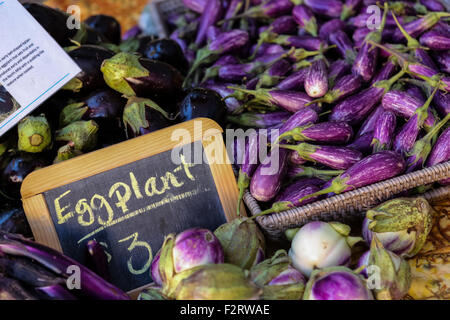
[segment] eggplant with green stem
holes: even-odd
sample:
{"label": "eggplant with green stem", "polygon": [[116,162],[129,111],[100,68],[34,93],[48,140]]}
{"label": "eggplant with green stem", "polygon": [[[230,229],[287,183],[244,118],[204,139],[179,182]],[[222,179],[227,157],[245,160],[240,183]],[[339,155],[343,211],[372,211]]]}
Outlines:
{"label": "eggplant with green stem", "polygon": [[338,18],[342,15],[343,6],[342,2],[338,0],[303,0],[304,4],[308,7],[315,13],[321,15],[322,15],[333,18]]}
{"label": "eggplant with green stem", "polygon": [[[432,149],[428,157],[426,162],[426,166],[429,167],[443,162],[450,161],[450,142],[449,144],[450,136],[450,127],[443,131],[437,140]],[[450,178],[449,178],[439,181],[439,184],[446,185],[450,184]]]}
{"label": "eggplant with green stem", "polygon": [[238,115],[230,115],[226,117],[228,122],[236,124],[240,126],[258,128],[269,128],[284,122],[289,119],[292,114],[288,112],[284,111],[277,111],[279,112],[259,113],[251,113],[249,112]]}
{"label": "eggplant with green stem", "polygon": [[308,141],[316,143],[343,144],[349,142],[353,135],[353,130],[351,126],[344,122],[322,122],[315,124],[309,124],[302,126],[299,125],[292,129],[291,130],[282,132],[276,141],[288,140],[299,141]]}
{"label": "eggplant with green stem", "polygon": [[[404,28],[407,33],[412,37],[417,37],[421,34],[434,26],[439,20],[443,18],[450,17],[450,13],[446,12],[430,12],[422,17],[408,23],[404,24]],[[401,41],[403,36],[400,30],[396,30],[394,34],[393,38],[395,42]]]}
{"label": "eggplant with green stem", "polygon": [[205,41],[208,28],[216,23],[222,16],[223,12],[222,1],[220,0],[208,0],[203,11],[201,15],[199,26],[196,37],[195,42],[196,46],[201,46]]}
{"label": "eggplant with green stem", "polygon": [[377,123],[375,127],[373,138],[371,145],[373,146],[373,151],[374,153],[378,152],[382,150],[390,150],[392,145],[392,140],[393,140],[397,122],[397,119],[394,113],[385,109],[377,118]]}
{"label": "eggplant with green stem", "polygon": [[318,28],[316,19],[314,15],[310,9],[307,6],[303,5],[298,5],[293,8],[292,15],[299,26],[305,30],[314,37],[317,37],[318,33]]}
{"label": "eggplant with green stem", "polygon": [[335,44],[337,48],[342,57],[343,58],[350,64],[352,64],[356,58],[356,54],[353,48],[353,44],[346,34],[343,30],[335,30],[329,35],[329,39],[330,43]]}
{"label": "eggplant with green stem", "polygon": [[321,186],[327,181],[331,180],[333,177],[338,176],[344,172],[344,170],[336,170],[316,169],[315,167],[300,165],[296,165],[298,166],[293,166],[288,169],[287,176],[289,179],[310,178],[318,178],[322,180],[322,184],[318,184]]}
{"label": "eggplant with green stem", "polygon": [[361,88],[362,84],[361,77],[357,75],[352,74],[348,74],[337,79],[335,85],[322,97],[313,101],[312,103],[326,103],[331,104],[338,101],[343,99],[350,95],[354,94]]}

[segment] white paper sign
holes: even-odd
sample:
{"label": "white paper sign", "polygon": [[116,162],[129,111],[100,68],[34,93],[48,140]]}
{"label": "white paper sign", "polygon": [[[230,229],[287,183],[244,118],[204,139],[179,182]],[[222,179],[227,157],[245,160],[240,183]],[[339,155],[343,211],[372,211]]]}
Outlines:
{"label": "white paper sign", "polygon": [[73,78],[81,71],[77,65],[45,30],[28,12],[17,0],[0,0],[0,82],[17,101],[21,107],[6,119],[0,123],[0,136],[47,99]]}

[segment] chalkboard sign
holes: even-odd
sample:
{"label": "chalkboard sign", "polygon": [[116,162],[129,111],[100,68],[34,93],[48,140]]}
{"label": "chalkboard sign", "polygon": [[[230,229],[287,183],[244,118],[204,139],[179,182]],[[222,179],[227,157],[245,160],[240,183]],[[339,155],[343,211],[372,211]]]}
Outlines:
{"label": "chalkboard sign", "polygon": [[[126,291],[131,292],[152,282],[149,270],[150,264],[163,242],[165,234],[180,232],[188,228],[200,227],[212,230],[235,217],[237,198],[237,187],[231,167],[226,160],[218,162],[216,150],[222,150],[226,158],[220,127],[211,120],[199,119],[162,130],[34,172],[25,179],[21,190],[26,213],[36,240],[63,252],[81,263],[85,263],[87,241],[94,239],[103,246],[108,257],[111,282]],[[177,129],[184,130],[194,139],[186,144],[171,140],[171,136]],[[215,149],[214,161],[210,161],[211,153],[207,149]]]}

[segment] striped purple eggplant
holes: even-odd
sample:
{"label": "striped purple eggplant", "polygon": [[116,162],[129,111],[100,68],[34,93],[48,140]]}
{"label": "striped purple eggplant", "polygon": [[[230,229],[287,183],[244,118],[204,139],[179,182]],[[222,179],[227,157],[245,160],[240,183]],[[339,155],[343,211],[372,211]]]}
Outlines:
{"label": "striped purple eggplant", "polygon": [[[445,162],[450,161],[450,126],[444,130],[437,140],[430,153],[428,157],[426,162],[426,166],[428,167]],[[450,184],[450,177],[439,182],[444,185]]]}
{"label": "striped purple eggplant", "polygon": [[298,24],[299,26],[305,30],[314,37],[317,37],[318,33],[318,28],[316,19],[313,13],[307,6],[303,5],[296,5],[292,11],[292,15],[295,20]]}
{"label": "striped purple eggplant", "polygon": [[217,77],[219,73],[220,68],[224,66],[231,65],[235,65],[240,64],[240,61],[235,56],[231,55],[228,54],[221,57],[210,67],[205,69],[203,80],[201,82],[203,83],[210,79]]}
{"label": "striped purple eggplant", "polygon": [[[416,38],[420,36],[424,32],[428,30],[434,26],[441,18],[449,17],[450,13],[446,12],[430,12],[424,16],[408,23],[404,24],[403,26],[406,31],[411,37]],[[403,36],[400,30],[396,30],[393,36],[393,40],[397,42],[402,40]]]}
{"label": "striped purple eggplant", "polygon": [[198,47],[202,45],[206,39],[207,33],[208,28],[213,25],[221,18],[223,13],[223,9],[221,0],[208,0],[203,10],[199,25],[195,41],[195,43]]}
{"label": "striped purple eggplant", "polygon": [[338,18],[340,17],[342,13],[342,9],[343,5],[341,1],[337,0],[303,0],[304,4],[310,8],[313,12],[319,15],[322,15],[327,16],[333,18]]}
{"label": "striped purple eggplant", "polygon": [[290,72],[292,67],[290,62],[286,59],[282,59],[274,63],[262,73],[258,75],[258,82],[256,86],[257,89],[264,87],[274,87]]}
{"label": "striped purple eggplant", "polygon": [[412,172],[419,169],[423,168],[431,151],[433,146],[433,142],[438,135],[443,126],[447,123],[450,118],[450,113],[445,118],[435,125],[424,137],[420,139],[415,142],[413,147],[409,153],[406,160],[407,168],[407,172]]}
{"label": "striped purple eggplant", "polygon": [[319,178],[321,180],[321,185],[325,184],[323,180],[328,180],[332,179],[330,177],[338,176],[344,172],[343,170],[327,170],[317,169],[313,167],[299,165],[295,166],[289,167],[287,174],[287,178],[291,179],[306,178]]}
{"label": "striped purple eggplant", "polygon": [[287,165],[287,158],[288,152],[284,149],[272,148],[272,150],[267,157],[257,168],[254,173],[250,183],[250,192],[255,199],[262,202],[266,202],[272,200],[278,193],[281,187],[282,182],[286,173]]}
{"label": "striped purple eggplant", "polygon": [[378,152],[382,150],[387,150],[391,149],[392,143],[397,122],[396,116],[392,111],[384,110],[378,117],[374,132],[373,140],[371,144],[373,147],[373,151],[374,153]]}
{"label": "striped purple eggplant", "polygon": [[306,94],[302,92],[291,91],[283,90],[269,90],[267,89],[249,90],[236,87],[230,87],[230,89],[234,89],[235,91],[245,93],[254,96],[254,101],[265,104],[282,108],[290,112],[294,113],[306,107],[306,103],[307,104],[312,101],[310,97]]}
{"label": "striped purple eggplant", "polygon": [[324,96],[328,90],[328,86],[327,67],[325,62],[322,58],[317,60],[313,61],[307,72],[304,84],[305,91],[310,97],[314,98],[318,98]]}
{"label": "striped purple eggplant", "polygon": [[[230,0],[229,4],[226,10],[224,17],[225,20],[230,20],[240,13],[239,12],[244,8],[245,5],[244,0]],[[227,21],[224,24],[223,29],[226,30],[232,29],[231,28],[233,24],[233,21]]]}
{"label": "striped purple eggplant", "polygon": [[303,201],[298,200],[319,191],[322,183],[324,182],[319,179],[313,178],[306,178],[297,181],[293,183],[289,186],[282,190],[276,198],[270,209],[268,209],[260,213],[259,215],[263,215],[271,213],[280,212],[287,210],[291,208],[297,207],[316,201],[320,197],[312,197],[308,199]]}
{"label": "striped purple eggplant", "polygon": [[321,48],[325,48],[327,46],[325,41],[317,37],[305,36],[280,35],[269,41],[280,45],[298,48],[302,48],[308,50],[321,50]]}
{"label": "striped purple eggplant", "polygon": [[215,62],[219,57],[230,52],[237,50],[241,48],[247,44],[249,40],[249,35],[246,31],[236,30],[231,30],[231,31],[222,33],[213,41],[203,48],[197,51],[197,54],[195,60],[191,65],[191,68],[185,80],[184,87],[188,82],[188,81],[193,74],[198,68],[204,64],[211,63]]}
{"label": "striped purple eggplant", "polygon": [[388,60],[379,70],[372,79],[371,84],[372,85],[377,82],[380,81],[389,79],[394,73],[397,67],[395,63],[390,60]]}
{"label": "striped purple eggplant", "polygon": [[352,74],[348,74],[338,79],[332,89],[325,94],[322,98],[312,101],[316,103],[322,102],[330,104],[338,101],[348,96],[357,92],[361,88],[362,84],[361,77],[357,75]]}
{"label": "striped purple eggplant", "polygon": [[[423,101],[420,100],[410,95],[405,92],[397,90],[392,90],[385,94],[382,99],[382,104],[384,109],[391,111],[398,116],[409,119],[413,116],[417,109],[423,105]],[[424,126],[429,129],[433,127],[436,123],[436,118],[430,110],[428,110],[428,115],[425,121]]]}
{"label": "striped purple eggplant", "polygon": [[420,42],[422,45],[427,47],[432,50],[437,50],[441,51],[446,50],[450,50],[450,38],[443,34],[439,32],[434,30],[430,30],[422,35],[420,38]]}
{"label": "striped purple eggplant", "polygon": [[208,27],[206,35],[207,41],[208,42],[214,41],[220,34],[222,31],[217,27],[213,25],[209,27]]}
{"label": "striped purple eggplant", "polygon": [[343,21],[339,19],[332,19],[325,22],[320,26],[319,33],[319,38],[320,38],[327,41],[329,40],[329,36],[334,32],[345,29],[347,24]]}
{"label": "striped purple eggplant", "polygon": [[448,36],[450,36],[450,26],[447,22],[443,21],[439,21],[433,26],[432,30],[435,30]]}
{"label": "striped purple eggplant", "polygon": [[435,96],[433,101],[436,109],[438,112],[440,116],[444,117],[448,114],[450,113],[450,94],[441,92],[442,91],[438,91]]}
{"label": "striped purple eggplant", "polygon": [[81,270],[80,274],[81,280],[81,290],[79,293],[93,299],[114,300],[129,300],[129,297],[121,290],[109,283],[93,272],[74,260],[60,253],[55,250],[40,244],[31,241],[17,235],[1,233],[0,251],[2,254],[32,259],[43,266],[55,273],[67,277],[71,275],[67,273],[69,266],[78,266]]}
{"label": "striped purple eggplant", "polygon": [[341,20],[345,20],[355,15],[359,8],[362,2],[361,0],[346,0],[342,8],[341,16]]}
{"label": "striped purple eggplant", "polygon": [[440,68],[438,69],[450,74],[450,51],[443,51],[441,52],[436,52],[433,56],[435,60],[438,64]]}
{"label": "striped purple eggplant", "polygon": [[301,165],[302,165],[306,163],[308,161],[299,156],[300,155],[295,151],[291,150],[288,154],[288,163],[291,165],[296,165],[294,166]]}
{"label": "striped purple eggplant", "polygon": [[404,173],[406,167],[405,160],[397,153],[393,151],[381,151],[366,157],[352,166],[339,176],[330,181],[319,192],[299,200],[305,200],[310,197],[326,194],[332,195],[339,194],[392,178],[403,173]]}
{"label": "striped purple eggplant", "polygon": [[203,12],[205,9],[206,5],[208,2],[208,0],[182,0],[184,6],[195,12],[199,13],[203,13]]}
{"label": "striped purple eggplant", "polygon": [[301,141],[309,141],[317,143],[342,144],[349,142],[353,135],[353,131],[352,127],[348,124],[344,122],[321,122],[321,123],[298,126],[290,130],[287,130],[279,135],[278,141],[288,139],[286,140]]}
{"label": "striped purple eggplant", "polygon": [[384,111],[385,110],[381,104],[377,107],[376,107],[374,111],[370,113],[370,114],[365,120],[361,126],[357,134],[357,138],[369,132],[373,132],[374,131],[378,121],[378,118]]}
{"label": "striped purple eggplant", "polygon": [[[319,117],[318,113],[314,110],[310,108],[304,108],[291,115],[284,123],[280,128],[279,133],[281,135],[285,133],[298,127],[304,126],[304,125],[316,123],[319,119]],[[276,139],[279,140],[279,138]]]}
{"label": "striped purple eggplant", "polygon": [[218,78],[224,81],[237,83],[245,80],[245,78],[250,78],[264,71],[267,66],[264,64],[257,61],[243,64],[234,64],[219,66],[217,68],[217,74]]}
{"label": "striped purple eggplant", "polygon": [[263,128],[269,128],[286,121],[291,117],[291,113],[283,111],[278,112],[262,113],[243,113],[239,115],[233,116],[228,116],[227,119],[230,122],[242,126],[246,127]]}
{"label": "striped purple eggplant", "polygon": [[428,52],[421,48],[418,48],[414,50],[414,55],[418,62],[432,69],[437,70],[436,64],[435,63],[428,53]]}
{"label": "striped purple eggplant", "polygon": [[353,44],[344,31],[340,30],[336,30],[329,35],[329,42],[335,45],[339,51],[342,57],[350,64],[352,64],[356,57],[357,56],[353,48]]}
{"label": "striped purple eggplant", "polygon": [[363,134],[357,137],[352,143],[347,145],[348,148],[351,148],[359,151],[363,154],[365,155],[372,154],[373,149],[371,144],[372,144],[374,133],[374,131],[370,131]]}
{"label": "striped purple eggplant", "polygon": [[421,102],[425,103],[425,101],[422,90],[418,87],[414,85],[409,85],[405,88],[405,92],[411,96],[415,97],[416,99],[421,101]]}
{"label": "striped purple eggplant", "polygon": [[362,154],[358,151],[347,147],[325,146],[319,146],[303,142],[297,145],[293,145],[281,144],[280,147],[283,148],[296,151],[299,155],[301,157],[308,161],[316,162],[337,170],[344,170],[349,168],[363,158]]}
{"label": "striped purple eggplant", "polygon": [[340,78],[346,74],[350,71],[351,65],[347,63],[347,61],[339,59],[330,64],[330,66],[328,72],[329,83],[330,87],[333,87],[335,83],[336,79]]}
{"label": "striped purple eggplant", "polygon": [[291,74],[291,75],[287,77],[278,84],[276,88],[280,90],[294,90],[298,91],[303,89],[304,88],[304,84],[308,70],[308,68],[303,68],[299,70]]}
{"label": "striped purple eggplant", "polygon": [[446,9],[444,5],[438,0],[420,0],[420,3],[426,7],[429,11],[434,11],[441,12],[446,11]]}
{"label": "striped purple eggplant", "polygon": [[351,125],[355,125],[365,119],[366,117],[381,100],[384,94],[389,91],[392,85],[406,73],[402,70],[390,79],[377,82],[367,89],[362,91],[343,100],[334,107],[330,116],[330,120],[337,121],[342,121],[350,123]]}
{"label": "striped purple eggplant", "polygon": [[235,16],[231,19],[250,18],[261,19],[265,19],[276,18],[285,15],[290,14],[294,6],[294,4],[289,0],[270,0],[264,1],[258,5],[252,6],[241,14]]}
{"label": "striped purple eggplant", "polygon": [[371,30],[366,27],[362,27],[355,30],[352,36],[352,39],[354,43],[362,43],[363,41],[371,31]]}

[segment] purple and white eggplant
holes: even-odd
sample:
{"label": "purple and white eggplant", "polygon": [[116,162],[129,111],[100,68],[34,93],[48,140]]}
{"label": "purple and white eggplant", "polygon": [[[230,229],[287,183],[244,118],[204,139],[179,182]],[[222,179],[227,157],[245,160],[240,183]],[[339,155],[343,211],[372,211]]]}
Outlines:
{"label": "purple and white eggplant", "polygon": [[306,6],[304,5],[299,5],[295,6],[292,12],[293,17],[300,27],[307,31],[310,34],[314,37],[317,37],[318,28],[317,26],[317,22],[315,17],[311,10]]}
{"label": "purple and white eggplant", "polygon": [[308,69],[305,80],[304,85],[305,90],[308,95],[313,98],[318,98],[323,96],[327,93],[328,89],[327,68],[326,64],[324,59],[318,59],[313,61],[311,66]]}
{"label": "purple and white eggplant", "polygon": [[336,83],[330,91],[329,91],[321,98],[313,101],[313,103],[326,103],[331,104],[338,101],[343,99],[357,92],[361,88],[362,84],[361,77],[353,74],[349,74],[337,79]]}
{"label": "purple and white eggplant", "polygon": [[308,7],[315,13],[321,15],[323,15],[334,18],[338,18],[341,16],[343,7],[342,2],[338,0],[303,0],[304,4]]}
{"label": "purple and white eggplant", "polygon": [[378,117],[374,132],[373,140],[371,144],[373,147],[373,152],[375,153],[382,150],[390,150],[391,148],[397,121],[395,114],[392,111],[384,110]]}
{"label": "purple and white eggplant", "polygon": [[309,141],[317,143],[342,144],[348,143],[353,136],[353,130],[351,126],[344,122],[322,122],[322,123],[303,125],[305,126],[298,126],[290,130],[286,130],[280,134],[277,141],[287,140],[300,141]]}
{"label": "purple and white eggplant", "polygon": [[207,0],[201,16],[198,30],[196,35],[195,44],[200,47],[204,42],[206,40],[208,28],[213,25],[221,18],[223,13],[223,9],[221,0]]}
{"label": "purple and white eggplant", "polygon": [[291,117],[291,113],[283,111],[277,111],[279,112],[261,113],[243,113],[239,115],[233,116],[228,116],[227,119],[230,122],[242,126],[246,127],[261,128],[269,128],[277,125],[283,123]]}
{"label": "purple and white eggplant", "polygon": [[422,35],[420,38],[420,43],[425,46],[432,50],[441,51],[450,50],[450,37],[447,36],[434,30],[430,30]]}
{"label": "purple and white eggplant", "polygon": [[287,77],[278,84],[276,88],[280,90],[293,90],[300,91],[304,86],[305,79],[309,69],[307,68],[301,68],[301,69],[293,73],[289,76]]}
{"label": "purple and white eggplant", "polygon": [[336,46],[341,55],[347,62],[347,63],[352,64],[356,58],[356,54],[353,48],[353,44],[346,34],[343,30],[336,30],[329,35],[329,41]]}
{"label": "purple and white eggplant", "polygon": [[339,19],[332,19],[328,21],[323,23],[320,27],[319,32],[319,38],[328,41],[331,34],[339,30],[342,30],[346,28],[346,23],[343,21]]}

